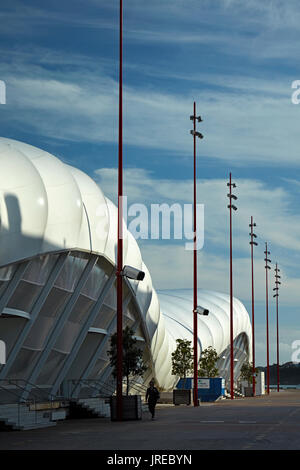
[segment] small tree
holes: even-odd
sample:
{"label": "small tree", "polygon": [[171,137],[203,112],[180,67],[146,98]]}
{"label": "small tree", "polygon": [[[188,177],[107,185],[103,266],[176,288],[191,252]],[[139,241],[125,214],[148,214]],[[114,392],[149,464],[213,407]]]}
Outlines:
{"label": "small tree", "polygon": [[[240,376],[242,380],[244,380],[248,382],[248,386],[253,384],[253,364],[248,362],[244,362],[241,368]],[[258,372],[258,370],[259,369],[255,368],[255,374],[259,373]]]}
{"label": "small tree", "polygon": [[199,377],[216,377],[219,373],[218,369],[217,369],[216,365],[218,358],[218,356],[216,350],[211,346],[210,346],[202,352],[201,357],[199,361],[199,369],[198,373]]}
{"label": "small tree", "polygon": [[[129,327],[127,325],[123,331],[123,359],[122,376],[126,378],[126,395],[130,394],[129,393],[129,380],[130,376],[142,376],[147,369],[147,367],[143,360],[143,351],[137,347],[137,341],[134,337],[134,331]],[[107,353],[110,358],[110,364],[113,369],[113,376],[116,377],[117,375],[117,333],[115,333],[111,336],[110,349]]]}
{"label": "small tree", "polygon": [[177,375],[185,379],[188,373],[193,370],[193,349],[191,346],[191,341],[179,339],[176,340],[177,346],[176,350],[172,354],[172,375]]}

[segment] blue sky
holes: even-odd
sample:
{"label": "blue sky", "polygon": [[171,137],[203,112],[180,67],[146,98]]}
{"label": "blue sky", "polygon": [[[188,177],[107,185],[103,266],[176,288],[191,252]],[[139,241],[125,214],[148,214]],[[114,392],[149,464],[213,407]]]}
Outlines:
{"label": "blue sky", "polygon": [[[192,201],[192,145],[190,116],[194,100],[203,119],[201,130],[205,137],[198,145],[198,198],[205,206],[205,245],[199,256],[199,287],[228,292],[228,221],[226,181],[230,170],[237,185],[238,211],[234,217],[234,294],[243,301],[250,313],[250,274],[248,226],[251,214],[256,220],[259,245],[255,251],[257,363],[265,364],[264,242],[268,240],[272,262],[278,262],[283,279],[280,300],[280,345],[282,362],[291,360],[292,342],[300,339],[299,312],[300,217],[299,212],[300,177],[300,106],[292,103],[292,81],[300,79],[299,47],[300,33],[300,8],[297,1],[260,0],[126,0],[124,16],[124,135],[125,190],[131,203],[187,203]],[[7,104],[0,107],[1,134],[43,148],[84,171],[97,180],[107,196],[116,200],[118,91],[118,1],[91,0],[38,2],[38,1],[1,1],[0,62],[0,79],[5,81],[7,89]],[[142,240],[140,247],[156,288],[192,287],[192,257],[178,241]],[[270,294],[270,360],[275,363],[275,307]],[[274,284],[271,270],[270,292]]]}

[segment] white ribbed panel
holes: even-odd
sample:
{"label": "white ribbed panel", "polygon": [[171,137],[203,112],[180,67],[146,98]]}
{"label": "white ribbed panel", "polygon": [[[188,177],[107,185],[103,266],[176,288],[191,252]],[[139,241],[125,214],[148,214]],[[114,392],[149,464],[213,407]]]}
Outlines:
{"label": "white ribbed panel", "polygon": [[[48,252],[66,249],[76,249],[95,253],[105,256],[112,264],[116,266],[117,246],[117,207],[106,198],[96,183],[88,176],[81,171],[66,164],[47,152],[24,143],[0,137],[0,210],[1,220],[0,267]],[[171,375],[171,353],[176,349],[176,338],[193,339],[192,290],[161,291],[158,296],[153,288],[150,274],[143,262],[139,248],[135,240],[124,225],[124,263],[146,271],[144,282],[130,281],[146,325],[157,383],[162,389],[172,389],[178,378]],[[209,309],[210,313],[208,317],[198,316],[199,355],[201,350],[211,345],[220,353],[229,346],[229,296],[210,291],[198,290],[199,305]],[[251,328],[248,313],[240,301],[234,298],[234,338],[241,333],[247,334],[251,346]],[[251,359],[251,347],[249,353]]]}

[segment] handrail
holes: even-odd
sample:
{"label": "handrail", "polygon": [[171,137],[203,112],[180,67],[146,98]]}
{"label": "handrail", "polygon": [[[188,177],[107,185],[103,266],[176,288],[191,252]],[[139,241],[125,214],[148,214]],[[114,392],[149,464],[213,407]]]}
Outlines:
{"label": "handrail", "polygon": [[[16,393],[11,391],[12,390],[7,389],[4,387],[0,385],[0,389],[17,397],[18,399],[18,401],[16,403],[19,403],[21,401],[21,397]],[[2,381],[4,381],[2,378],[1,382]],[[6,380],[5,380],[6,383],[8,381]],[[15,404],[15,403],[11,403],[14,404]],[[25,401],[24,402],[25,404]]]}
{"label": "handrail", "polygon": [[[110,385],[103,381],[95,379],[80,379],[76,380],[74,379],[70,379],[68,389],[69,399],[73,394],[74,392],[80,385],[95,390],[100,394],[109,393],[110,396],[114,394],[116,390],[116,385]],[[142,393],[146,393],[147,387],[143,384],[138,382],[133,379],[129,380],[129,388]],[[70,392],[70,383],[75,385],[71,393]],[[127,386],[127,382],[125,378],[122,384]]]}
{"label": "handrail", "polygon": [[148,387],[145,385],[140,383],[134,379],[131,379],[129,382],[129,387],[131,387],[138,391],[141,391],[139,390],[146,392]]}
{"label": "handrail", "polygon": [[98,388],[96,387],[99,392],[100,392],[100,389],[103,389],[107,391],[111,394],[113,394],[116,388],[116,386],[114,385],[110,385],[103,381],[95,379],[85,379],[86,382],[91,382],[94,384],[98,384],[101,386]]}
{"label": "handrail", "polygon": [[[17,397],[18,399],[19,400],[15,403],[10,403],[13,404],[17,404],[18,406],[18,426],[20,426],[21,420],[21,413],[20,406],[22,403],[26,405],[32,403],[34,404],[35,418],[35,422],[37,422],[37,416],[35,402],[36,404],[35,400],[32,400],[24,399],[14,392],[0,385],[0,389],[7,393],[7,392]],[[7,382],[7,380],[3,379],[1,379],[1,382]]]}
{"label": "handrail", "polygon": [[[111,394],[113,394],[115,387],[111,387],[103,382],[95,380],[89,379],[87,380],[92,383],[90,386],[88,383],[88,386],[95,389],[100,393],[102,392],[102,389],[104,389],[104,393],[106,391],[110,393]],[[98,387],[94,384],[100,384],[100,387]],[[86,381],[86,380],[84,381],[85,383]]]}
{"label": "handrail", "polygon": [[[9,380],[8,382],[13,385],[14,385],[19,389],[23,391],[27,389],[23,387],[17,384],[18,383],[14,383],[14,380]],[[21,379],[15,379],[15,382],[19,381],[17,380],[23,380]],[[35,395],[34,398],[36,398]]]}
{"label": "handrail", "polygon": [[[33,390],[31,389],[36,390],[41,394],[44,393],[45,397],[44,395],[42,398],[44,402],[45,398],[47,402],[49,398],[47,397],[51,397],[50,398],[51,403],[52,401],[64,398],[64,397],[56,395],[54,395],[47,391],[46,392],[37,385],[30,382],[24,379],[11,379],[9,382],[13,384],[15,383],[13,382],[23,382],[27,385],[30,385],[31,387],[30,393],[35,393],[31,391]],[[22,387],[18,386],[24,390],[27,390],[27,387]],[[16,384],[15,384],[15,385],[19,386]]]}
{"label": "handrail", "polygon": [[76,380],[73,379],[69,380],[69,384],[75,384],[75,386],[71,394],[70,391],[70,385],[68,388],[69,393],[69,397],[70,399],[73,393],[77,388],[77,387],[81,385],[85,385],[87,387],[95,390],[99,393],[101,393],[100,386],[99,388],[95,385],[101,383],[101,388],[107,389],[103,391],[107,391],[110,395],[114,393],[115,387],[111,388],[106,384],[96,379],[80,379]]}

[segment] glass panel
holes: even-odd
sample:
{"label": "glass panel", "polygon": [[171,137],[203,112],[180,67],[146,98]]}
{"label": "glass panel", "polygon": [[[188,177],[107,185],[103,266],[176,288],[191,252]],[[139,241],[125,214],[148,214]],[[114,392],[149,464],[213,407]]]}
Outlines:
{"label": "glass panel", "polygon": [[107,329],[111,322],[116,312],[114,310],[109,307],[105,305],[103,305],[95,321],[92,326],[98,328]]}
{"label": "glass panel", "polygon": [[28,312],[30,312],[33,305],[40,293],[42,288],[41,286],[38,286],[25,281],[20,281],[18,286],[12,297],[8,303],[7,307]]}
{"label": "glass panel", "polygon": [[16,341],[20,333],[26,324],[28,320],[18,317],[7,316],[1,315],[0,318],[0,339],[4,341],[6,345],[6,354],[8,358],[10,352]]}
{"label": "glass panel", "polygon": [[88,255],[79,253],[75,255],[68,256],[67,260],[64,265],[57,280],[54,285],[68,291],[73,292],[80,277],[88,261],[86,257]]}
{"label": "glass panel", "polygon": [[54,317],[58,315],[59,314],[69,298],[70,298],[71,294],[58,288],[54,287],[53,288],[48,296],[46,301],[40,312],[39,316]]}
{"label": "glass panel", "polygon": [[0,280],[4,281],[8,281],[12,278],[15,271],[18,265],[16,264],[12,265],[11,265],[1,268],[0,269]]}
{"label": "glass panel", "polygon": [[95,302],[89,298],[83,295],[80,295],[74,307],[70,316],[70,321],[77,323],[83,324],[86,320],[87,319],[90,312],[90,311],[95,304]]}
{"label": "glass panel", "polygon": [[0,299],[3,294],[5,290],[7,285],[8,285],[8,281],[0,281]]}
{"label": "glass panel", "polygon": [[27,269],[23,277],[23,279],[36,284],[43,285],[45,284],[55,263],[58,259],[58,255],[45,255],[47,256],[42,256],[34,258],[30,263],[30,265]]}
{"label": "glass panel", "polygon": [[59,352],[53,350],[50,354],[48,359],[39,376],[37,380],[37,384],[40,385],[44,385],[53,384],[57,376],[58,371],[61,367],[66,357],[66,355]]}
{"label": "glass panel", "polygon": [[108,360],[103,358],[101,358],[97,360],[95,367],[94,367],[92,372],[89,376],[89,379],[97,379],[101,380],[100,377],[100,375],[108,363]]}
{"label": "glass panel", "polygon": [[42,350],[44,347],[49,333],[53,326],[55,319],[54,317],[43,317],[39,316],[36,320],[31,329],[24,343],[24,346],[32,350]]}
{"label": "glass panel", "polygon": [[114,284],[107,294],[105,298],[105,305],[115,310],[116,310],[117,305],[116,303],[117,299],[116,284]]}
{"label": "glass panel", "polygon": [[65,324],[61,333],[55,344],[54,349],[59,351],[60,352],[67,354],[71,351],[73,344],[80,331],[81,327],[81,325],[77,323],[74,323],[68,320]]}
{"label": "glass panel", "polygon": [[95,300],[98,299],[99,296],[104,285],[108,278],[108,276],[97,264],[93,269],[89,276],[89,277],[85,285],[82,290],[82,294],[83,294]]}
{"label": "glass panel", "polygon": [[138,315],[135,307],[131,301],[125,310],[124,313],[124,315],[128,317],[129,320],[134,321],[138,318]]}
{"label": "glass panel", "polygon": [[18,355],[17,360],[13,364],[10,370],[7,379],[28,379],[38,359],[40,352],[36,351],[32,351],[24,348],[23,347]]}

